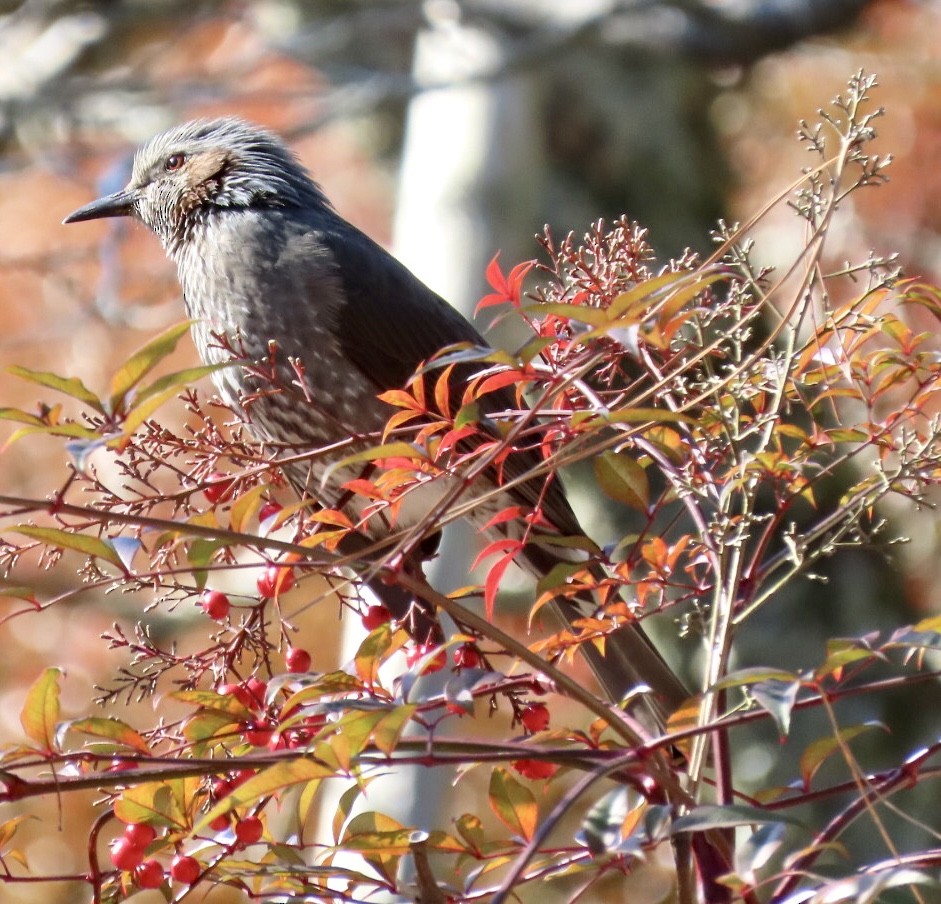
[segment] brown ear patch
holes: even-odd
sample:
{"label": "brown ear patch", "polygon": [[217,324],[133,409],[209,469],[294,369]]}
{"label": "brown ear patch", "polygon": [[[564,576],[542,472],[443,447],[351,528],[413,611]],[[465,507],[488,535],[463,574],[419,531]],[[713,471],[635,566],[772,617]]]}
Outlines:
{"label": "brown ear patch", "polygon": [[223,149],[210,149],[193,155],[189,162],[188,171],[188,182],[193,187],[204,184],[212,179],[222,171],[228,162],[228,152]]}

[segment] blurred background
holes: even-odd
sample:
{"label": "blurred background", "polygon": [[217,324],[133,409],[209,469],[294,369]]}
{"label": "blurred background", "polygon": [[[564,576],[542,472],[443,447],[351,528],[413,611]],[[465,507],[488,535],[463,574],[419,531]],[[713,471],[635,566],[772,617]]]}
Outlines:
{"label": "blurred background", "polygon": [[[284,134],[345,217],[388,246],[428,283],[467,313],[486,290],[484,268],[498,250],[504,268],[539,253],[533,237],[547,223],[558,237],[625,214],[645,225],[663,260],[690,247],[707,253],[716,218],[746,219],[797,178],[807,154],[794,138],[800,119],[812,120],[859,68],[879,75],[878,151],[894,155],[889,186],[852,197],[829,246],[834,262],[897,251],[907,274],[941,282],[941,6],[929,0],[650,0],[475,0],[260,0],[256,2],[117,0],[102,3],[30,0],[0,6],[0,362],[76,376],[102,391],[116,365],[147,338],[183,316],[174,269],[142,226],[116,221],[61,227],[60,220],[77,206],[125,184],[133,148],[155,132],[186,118],[235,112]],[[828,587],[805,597],[796,592],[768,615],[763,629],[791,640],[794,668],[820,660],[824,637],[889,627],[938,611],[938,536],[933,516],[905,514],[913,542],[886,556],[859,552],[835,562]],[[127,659],[123,650],[108,652],[99,637],[116,619],[128,627],[141,615],[142,601],[115,596],[59,605],[54,611],[6,620],[0,628],[0,738],[20,738],[18,715],[25,689],[47,664],[67,667],[63,703],[68,716],[86,714],[95,684],[105,683]],[[82,871],[90,810],[64,812],[60,832],[51,813],[22,837],[33,873]],[[68,474],[60,442],[29,439],[5,449],[0,460],[0,492],[48,495]],[[756,234],[762,263],[788,262],[802,239],[801,223],[780,205]],[[330,610],[303,625],[319,670],[336,665],[336,612]],[[73,902],[78,886],[10,884],[0,890],[3,902]],[[152,615],[153,629],[197,645],[206,635],[196,615]],[[49,395],[0,371],[0,404],[33,408]],[[753,753],[755,781],[767,781],[775,766],[766,747]],[[898,751],[925,729],[892,717]],[[65,588],[63,570],[37,580],[45,597]],[[743,660],[762,661],[761,633],[744,641]],[[195,362],[192,346],[183,341],[174,364]],[[241,901],[237,892],[219,889],[211,901]],[[909,697],[885,705],[919,712]],[[0,599],[3,616],[22,604]],[[602,511],[598,530],[614,529]],[[460,569],[440,581],[459,583]]]}

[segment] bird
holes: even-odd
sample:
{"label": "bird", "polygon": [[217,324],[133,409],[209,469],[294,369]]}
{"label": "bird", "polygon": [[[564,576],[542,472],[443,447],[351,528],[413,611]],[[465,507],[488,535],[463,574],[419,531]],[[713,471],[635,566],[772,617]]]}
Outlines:
{"label": "bird", "polygon": [[[256,365],[222,367],[211,375],[221,396],[259,440],[305,449],[335,448],[339,451],[285,466],[286,477],[298,492],[361,523],[366,500],[343,488],[351,473],[335,464],[350,452],[351,437],[375,445],[394,410],[379,394],[405,387],[417,370],[442,350],[459,344],[486,350],[487,342],[470,322],[370,237],[342,218],[298,158],[276,134],[235,116],[194,120],[159,133],[137,150],[128,186],[71,212],[65,224],[110,217],[131,217],[151,229],[175,264],[197,351],[207,365],[231,362],[235,353]],[[616,703],[642,686],[656,721],[661,724],[690,694],[637,622],[631,622],[606,637],[603,652],[590,642],[580,646],[605,694]],[[506,458],[502,482],[493,468],[477,476],[472,492],[491,502],[470,513],[478,528],[493,520],[494,511],[514,502],[530,511],[538,504],[551,529],[565,536],[585,536],[559,480],[525,476],[541,461],[537,450],[522,448]],[[427,492],[408,493],[410,510],[399,510],[395,524],[373,516],[347,541],[346,551],[366,548],[377,537],[419,521],[442,497],[447,481],[430,481]],[[520,409],[514,389],[505,386],[481,399],[483,431],[499,412]],[[544,545],[529,543],[522,550],[523,564],[541,577],[565,556]],[[411,596],[373,579],[370,583],[399,619],[416,612]],[[587,602],[559,598],[552,605],[568,624],[585,615]],[[452,382],[463,384],[477,371],[466,362],[453,369]],[[263,386],[259,361],[275,373],[277,389]],[[428,625],[427,612],[418,608],[418,622]]]}

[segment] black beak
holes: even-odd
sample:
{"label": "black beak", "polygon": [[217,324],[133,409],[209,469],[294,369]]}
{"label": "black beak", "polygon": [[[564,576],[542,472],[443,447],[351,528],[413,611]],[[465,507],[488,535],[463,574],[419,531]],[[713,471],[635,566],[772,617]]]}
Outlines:
{"label": "black beak", "polygon": [[130,189],[125,189],[92,202],[78,209],[69,215],[63,220],[65,224],[96,219],[132,215],[137,197],[137,193]]}

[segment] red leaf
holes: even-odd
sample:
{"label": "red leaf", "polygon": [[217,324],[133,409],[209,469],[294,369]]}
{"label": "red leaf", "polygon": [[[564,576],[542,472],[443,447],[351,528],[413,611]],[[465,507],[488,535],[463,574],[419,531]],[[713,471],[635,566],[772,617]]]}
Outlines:
{"label": "red leaf", "polygon": [[514,561],[515,555],[515,551],[506,555],[495,563],[490,569],[487,575],[485,583],[485,610],[487,619],[492,620],[494,615],[495,597],[502,577],[509,564]]}
{"label": "red leaf", "polygon": [[486,531],[495,526],[522,517],[525,510],[520,506],[509,506],[496,514],[485,524],[482,530]]}
{"label": "red leaf", "polygon": [[442,414],[447,415],[450,413],[450,380],[453,370],[453,365],[450,365],[444,369],[436,381],[434,393],[437,410]]}
{"label": "red leaf", "polygon": [[413,395],[404,390],[398,389],[394,389],[378,394],[379,399],[393,406],[409,410],[420,411],[424,410]]}
{"label": "red leaf", "polygon": [[448,431],[441,439],[436,452],[436,457],[439,458],[453,446],[465,438],[476,434],[478,429],[476,424],[468,424],[460,428]]}
{"label": "red leaf", "polygon": [[479,397],[507,386],[530,380],[531,377],[518,370],[506,370],[488,377],[478,384],[475,391],[475,396]]}
{"label": "red leaf", "polygon": [[499,553],[509,553],[514,556],[521,549],[523,545],[520,540],[509,538],[501,538],[490,543],[479,553],[471,567],[473,569],[477,567],[483,560],[492,555]]}
{"label": "red leaf", "polygon": [[536,261],[526,261],[513,267],[508,277],[504,275],[498,263],[499,251],[489,263],[486,270],[487,281],[494,290],[479,301],[475,311],[477,313],[484,308],[500,304],[509,303],[518,308],[521,303],[521,289],[523,280],[534,265]]}

